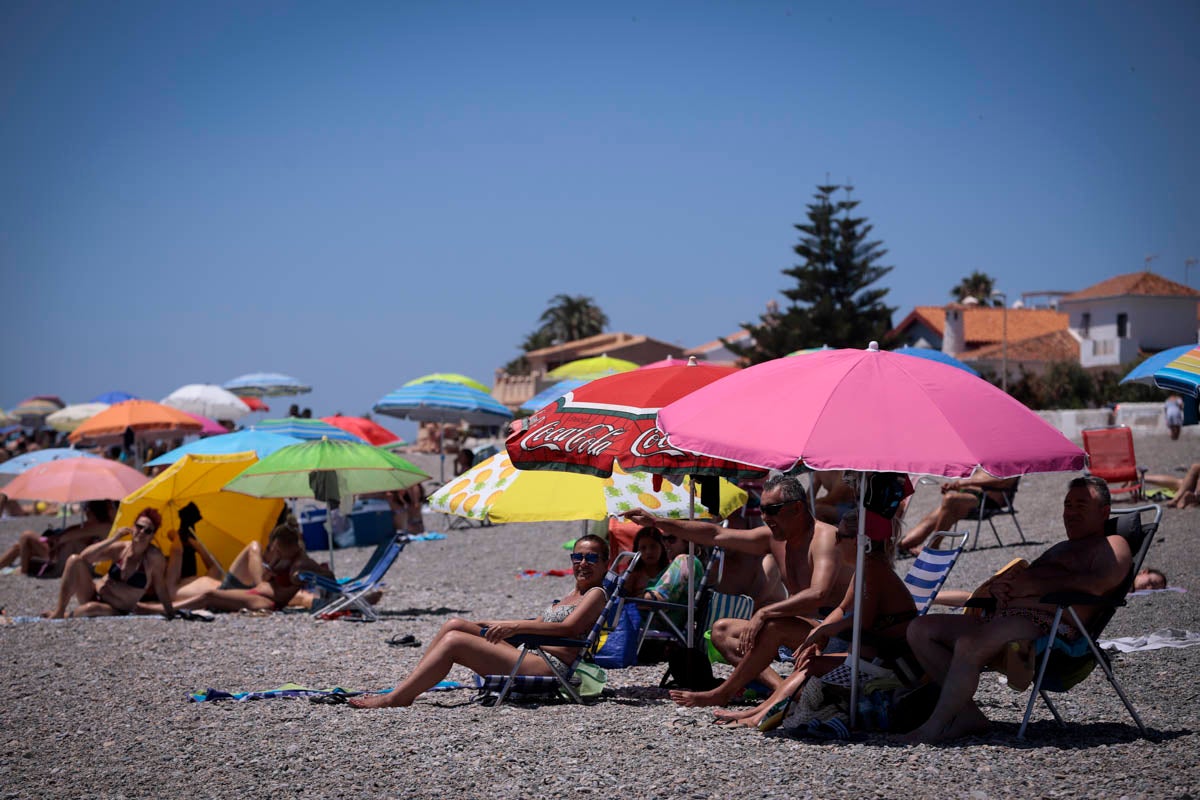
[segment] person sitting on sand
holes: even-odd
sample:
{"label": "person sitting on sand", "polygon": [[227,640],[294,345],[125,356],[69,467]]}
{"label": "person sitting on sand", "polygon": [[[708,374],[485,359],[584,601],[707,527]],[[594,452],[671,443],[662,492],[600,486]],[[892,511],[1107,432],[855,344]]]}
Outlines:
{"label": "person sitting on sand", "polygon": [[[977,616],[943,614],[927,615],[912,622],[908,630],[908,641],[921,666],[941,688],[940,698],[929,720],[906,737],[909,742],[940,742],[985,730],[989,722],[973,701],[982,670],[1002,656],[1010,642],[1031,642],[1050,633],[1056,609],[1040,601],[1050,591],[1077,591],[1104,596],[1118,587],[1130,571],[1132,559],[1126,540],[1118,535],[1106,536],[1104,527],[1110,512],[1111,498],[1106,482],[1094,475],[1071,480],[1062,509],[1067,540],[1057,543],[1023,570],[1012,570],[990,581],[990,594],[998,601],[996,610]],[[1063,621],[1058,634],[1069,640],[1081,635],[1073,625]],[[1096,613],[1096,609],[1084,606],[1075,609],[1084,625]]]}
{"label": "person sitting on sand", "polygon": [[253,541],[242,550],[220,582],[214,588],[212,578],[201,584],[201,578],[180,588],[176,608],[183,610],[206,609],[214,611],[231,612],[246,610],[267,612],[284,609],[303,587],[297,577],[300,572],[311,572],[333,577],[328,567],[314,561],[306,553],[298,526],[292,517],[271,532],[265,552]]}
{"label": "person sitting on sand", "polygon": [[87,502],[84,508],[85,518],[81,523],[58,530],[48,530],[41,534],[31,530],[23,531],[18,540],[0,558],[0,569],[10,567],[19,559],[21,573],[28,576],[55,578],[61,577],[67,558],[108,536],[112,522],[113,504],[105,499]]}
{"label": "person sitting on sand", "polygon": [[672,700],[683,705],[725,705],[755,677],[774,690],[782,684],[782,678],[769,667],[781,645],[796,646],[812,631],[812,619],[821,616],[824,609],[831,609],[844,596],[852,571],[842,564],[837,551],[836,527],[815,520],[808,507],[808,498],[798,476],[777,474],[766,481],[762,497],[762,512],[766,525],[749,531],[726,530],[708,522],[654,518],[640,509],[626,513],[627,519],[703,545],[774,557],[790,597],[758,608],[750,620],[720,619],[712,629],[712,643],[726,660],[736,667],[727,680],[709,692],[671,691]]}
{"label": "person sitting on sand", "polygon": [[1188,469],[1182,479],[1167,475],[1155,474],[1148,474],[1144,477],[1145,482],[1165,487],[1174,490],[1176,494],[1170,501],[1166,503],[1166,507],[1181,509],[1200,505],[1200,497],[1197,493],[1197,485],[1200,480],[1200,462],[1194,462]]}
{"label": "person sitting on sand", "polygon": [[[167,558],[151,543],[162,519],[154,509],[147,508],[138,514],[133,528],[120,528],[115,536],[92,545],[66,559],[57,606],[48,616],[55,619],[65,618],[71,598],[75,598],[78,604],[71,617],[126,615],[133,612],[151,585],[159,597],[169,597],[166,585]],[[99,579],[93,579],[93,565],[106,560],[113,561],[107,573]],[[165,601],[162,612],[169,619],[175,616],[171,604]]]}
{"label": "person sitting on sand", "polygon": [[987,504],[1001,506],[1007,503],[1004,490],[1013,490],[1020,478],[996,479],[979,469],[970,478],[945,482],[941,485],[942,496],[939,506],[929,513],[908,532],[899,543],[899,549],[915,555],[933,532],[953,530],[955,524],[969,516],[978,508],[981,496],[985,496]]}
{"label": "person sitting on sand", "polygon": [[[456,663],[482,675],[511,673],[519,657],[519,649],[505,640],[519,634],[574,638],[585,637],[601,614],[607,601],[602,585],[609,556],[607,542],[591,534],[579,537],[570,556],[575,585],[571,593],[547,607],[536,620],[505,620],[476,622],[455,618],[445,623],[433,639],[411,674],[387,694],[373,694],[351,698],[349,703],[356,708],[405,707],[446,677]],[[578,648],[547,647],[543,650],[561,672],[578,656]],[[552,676],[551,669],[542,658],[528,658],[521,662],[520,675]]]}
{"label": "person sitting on sand", "polygon": [[[886,542],[872,541],[864,561],[863,604],[860,616],[864,637],[859,655],[866,660],[874,659],[882,649],[891,652],[907,652],[906,634],[909,623],[918,617],[917,610],[908,588],[894,570],[895,538]],[[718,723],[733,723],[756,728],[779,704],[796,695],[808,678],[824,676],[846,660],[854,612],[854,590],[852,581],[839,607],[815,627],[796,652],[794,671],[769,698],[752,709],[739,711],[715,711]],[[843,563],[853,569],[857,552],[858,511],[854,509],[841,519],[837,535],[839,552]],[[872,516],[886,526],[888,521]],[[838,645],[829,647],[832,640]]]}

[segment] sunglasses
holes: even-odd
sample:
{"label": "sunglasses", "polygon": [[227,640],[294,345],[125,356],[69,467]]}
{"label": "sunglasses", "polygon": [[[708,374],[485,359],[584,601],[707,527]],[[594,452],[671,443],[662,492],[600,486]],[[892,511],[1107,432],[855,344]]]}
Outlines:
{"label": "sunglasses", "polygon": [[137,532],[142,533],[154,533],[155,529],[153,525],[139,524],[135,524],[135,528]]}
{"label": "sunglasses", "polygon": [[594,553],[571,553],[570,558],[573,563],[577,563],[586,562],[590,564],[595,564],[599,562],[600,558],[598,554]]}
{"label": "sunglasses", "polygon": [[764,515],[775,516],[786,506],[795,502],[799,502],[799,498],[795,499],[781,501],[776,503],[764,504],[761,505],[761,513]]}

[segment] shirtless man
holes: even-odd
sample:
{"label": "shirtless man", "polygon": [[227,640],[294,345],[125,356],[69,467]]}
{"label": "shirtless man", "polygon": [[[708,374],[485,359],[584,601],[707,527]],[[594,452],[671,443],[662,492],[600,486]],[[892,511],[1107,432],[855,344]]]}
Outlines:
{"label": "shirtless man", "polygon": [[[1122,537],[1104,535],[1111,501],[1106,482],[1092,475],[1071,480],[1064,503],[1063,520],[1068,540],[1055,544],[1026,569],[996,578],[989,586],[999,606],[983,617],[936,614],[918,618],[909,625],[907,636],[911,648],[926,671],[942,688],[938,703],[928,721],[905,738],[911,742],[939,742],[979,732],[988,726],[988,720],[972,701],[983,669],[996,660],[1011,642],[1031,642],[1049,633],[1056,607],[1039,602],[1042,596],[1053,591],[1079,591],[1103,596],[1117,588],[1128,574],[1133,560],[1127,543]],[[1064,620],[1058,632],[1067,638],[1078,637],[1079,632]],[[1097,609],[1085,607],[1075,609],[1085,625]]]}
{"label": "shirtless man", "polygon": [[706,546],[719,546],[729,551],[773,556],[790,597],[757,609],[750,620],[720,619],[712,631],[712,643],[735,668],[727,680],[709,692],[671,691],[672,700],[684,706],[726,705],[748,683],[756,677],[775,690],[783,679],[769,667],[781,645],[795,646],[806,639],[822,609],[834,607],[844,595],[853,571],[839,559],[835,527],[815,520],[809,510],[806,492],[797,476],[782,475],[767,479],[762,496],[764,526],[748,531],[729,531],[707,522],[659,519],[639,510],[627,513],[628,519]]}
{"label": "shirtless man", "polygon": [[966,479],[949,481],[941,485],[942,496],[939,506],[929,513],[903,537],[897,547],[915,555],[931,534],[937,531],[952,531],[956,523],[970,515],[978,508],[981,494],[986,494],[990,501],[1000,505],[1006,502],[1003,490],[1012,490],[1020,478],[997,479],[978,469],[972,476]]}
{"label": "shirtless man", "polygon": [[852,509],[857,507],[857,495],[855,489],[844,481],[844,473],[840,470],[814,472],[814,495],[813,514],[820,520],[835,526],[839,523],[842,517]]}

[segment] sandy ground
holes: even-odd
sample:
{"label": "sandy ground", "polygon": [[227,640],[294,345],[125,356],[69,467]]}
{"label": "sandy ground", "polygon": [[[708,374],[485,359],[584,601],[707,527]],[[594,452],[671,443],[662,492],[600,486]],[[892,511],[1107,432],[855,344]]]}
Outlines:
{"label": "sandy ground", "polygon": [[[554,523],[446,531],[446,518],[429,513],[427,527],[448,532],[445,541],[412,543],[391,571],[380,623],[317,622],[302,614],[224,615],[211,624],[143,618],[0,625],[0,797],[547,797],[602,794],[623,797],[1181,797],[1198,795],[1199,648],[1135,653],[1115,658],[1116,670],[1153,734],[1144,741],[1098,671],[1059,702],[1069,726],[1060,729],[1040,706],[1027,743],[1014,740],[1025,698],[985,675],[978,698],[995,724],[992,734],[949,747],[900,747],[877,735],[842,744],[822,744],[713,726],[706,710],[676,708],[658,687],[662,665],[609,671],[609,695],[593,705],[515,705],[495,710],[468,703],[467,689],[426,696],[409,709],[364,712],[294,700],[189,704],[186,693],[211,687],[234,691],[272,688],[288,681],[319,687],[371,688],[391,685],[413,666],[421,650],[389,647],[386,640],[407,633],[427,642],[448,617],[529,617],[570,588],[568,578],[517,579],[519,571],[568,566],[561,543],[577,534],[578,524]],[[1190,592],[1132,598],[1107,631],[1108,636],[1137,635],[1168,627],[1200,631],[1200,510],[1168,511],[1148,559]],[[962,557],[949,583],[970,588],[1015,556],[1034,556],[1061,535],[1060,505],[1068,475],[1027,477],[1019,496],[1020,517],[1030,545],[981,548]],[[13,575],[0,577],[0,604],[9,618],[50,608],[57,584]],[[1196,443],[1149,436],[1137,441],[1138,458],[1154,472],[1170,472],[1200,458]],[[0,546],[7,546],[31,520],[0,521]],[[369,553],[361,548],[337,553],[343,573],[361,565]],[[910,513],[919,515],[936,503],[937,490],[921,488]],[[997,522],[1006,543],[1018,541],[1010,520]],[[437,458],[413,457],[435,474]],[[468,681],[467,671],[455,669],[450,678]]]}

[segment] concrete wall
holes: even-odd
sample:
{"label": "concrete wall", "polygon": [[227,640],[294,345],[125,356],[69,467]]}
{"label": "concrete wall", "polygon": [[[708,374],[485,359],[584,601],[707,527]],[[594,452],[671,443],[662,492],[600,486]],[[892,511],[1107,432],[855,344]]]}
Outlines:
{"label": "concrete wall", "polygon": [[[1162,402],[1144,402],[1140,403],[1120,403],[1115,416],[1107,409],[1087,409],[1043,411],[1035,412],[1069,438],[1077,442],[1082,440],[1081,432],[1084,428],[1114,425],[1128,425],[1136,434],[1167,434]],[[1200,440],[1200,425],[1189,425],[1182,429],[1181,438]]]}

